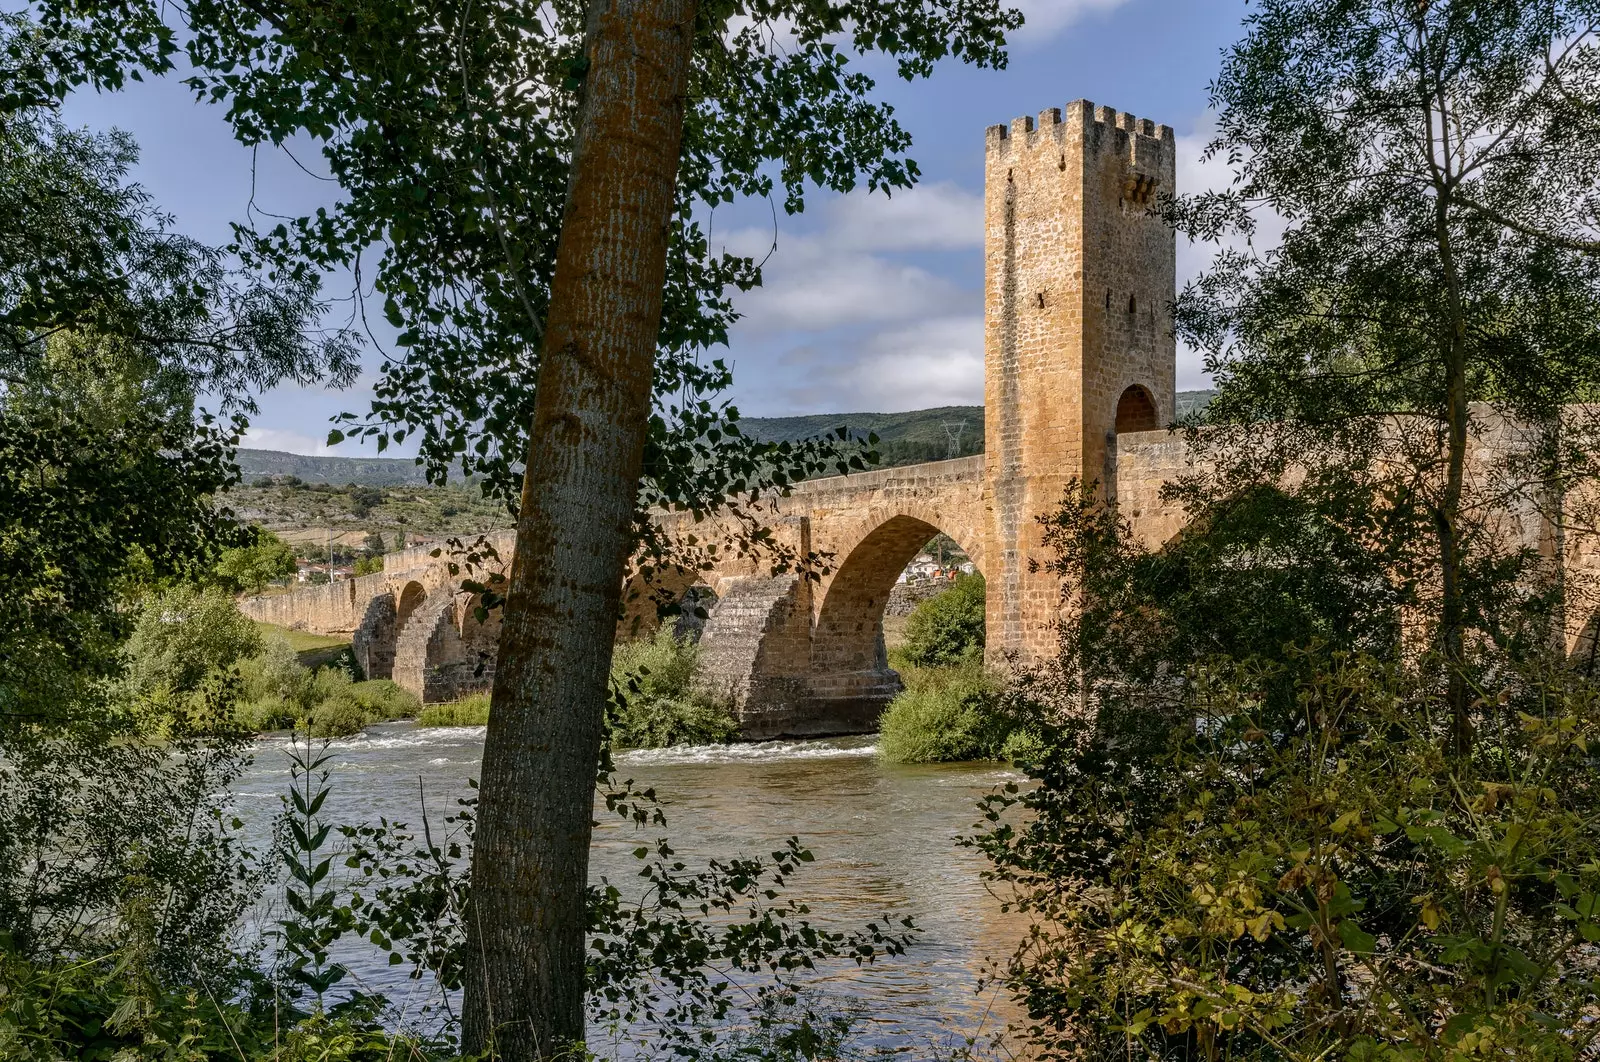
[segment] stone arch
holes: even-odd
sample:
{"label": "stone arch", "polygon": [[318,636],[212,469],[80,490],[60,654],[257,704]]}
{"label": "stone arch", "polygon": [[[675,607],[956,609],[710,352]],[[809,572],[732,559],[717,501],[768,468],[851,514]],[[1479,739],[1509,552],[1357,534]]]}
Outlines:
{"label": "stone arch", "polygon": [[488,609],[481,620],[478,614],[483,605],[482,595],[461,594],[456,603],[457,623],[464,666],[460,684],[463,691],[492,687],[503,615],[503,608]]}
{"label": "stone arch", "polygon": [[1160,416],[1155,402],[1149,390],[1136,384],[1126,388],[1119,398],[1115,415],[1114,430],[1117,434],[1159,430],[1162,426]]}
{"label": "stone arch", "polygon": [[[812,675],[820,696],[845,698],[868,697],[884,701],[900,688],[898,676],[888,667],[883,638],[883,617],[889,594],[907,564],[943,528],[927,519],[902,513],[886,518],[859,539],[828,582],[817,611],[812,648]],[[971,551],[963,537],[951,534],[981,569],[981,557]]]}
{"label": "stone arch", "polygon": [[398,629],[403,629],[412,616],[427,600],[427,592],[421,583],[414,580],[405,584],[401,589],[396,601],[396,624]]}
{"label": "stone arch", "polygon": [[396,599],[392,591],[376,595],[369,601],[362,618],[352,635],[352,653],[362,676],[367,679],[390,679],[393,675],[396,646],[400,627]]}
{"label": "stone arch", "polygon": [[664,565],[645,572],[633,572],[625,583],[622,598],[622,613],[618,623],[616,638],[619,643],[652,637],[664,618],[663,611],[683,603],[697,584],[703,585],[703,574],[677,565]]}

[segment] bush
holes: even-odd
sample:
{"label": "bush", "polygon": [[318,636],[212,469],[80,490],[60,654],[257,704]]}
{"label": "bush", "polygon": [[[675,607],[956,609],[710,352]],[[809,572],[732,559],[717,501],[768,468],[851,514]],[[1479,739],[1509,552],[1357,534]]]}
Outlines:
{"label": "bush", "polygon": [[[698,683],[698,646],[676,637],[670,627],[664,626],[651,640],[618,644],[614,654],[611,676],[614,695],[609,714],[610,738],[616,747],[665,747],[677,744],[709,744],[729,741],[737,732],[737,722],[727,705],[704,690]],[[456,702],[423,706],[417,717],[418,726],[486,726],[489,714],[489,693],[480,693]]]}
{"label": "bush", "polygon": [[976,663],[971,662],[959,668],[913,669],[903,673],[908,687],[891,701],[880,722],[879,755],[890,762],[905,763],[945,762],[1003,758],[1014,727],[1001,709],[1001,686]]}
{"label": "bush", "polygon": [[729,706],[705,690],[698,682],[699,646],[676,636],[670,625],[663,625],[652,639],[618,645],[613,657],[611,677],[614,692],[610,715],[611,740],[618,747],[664,747],[681,744],[706,744],[726,742],[736,735],[738,724]]}
{"label": "bush", "polygon": [[352,695],[345,691],[320,702],[314,707],[307,721],[307,730],[314,738],[333,738],[349,736],[362,732],[372,720]]}
{"label": "bush", "polygon": [[124,650],[128,664],[127,683],[138,696],[160,698],[197,693],[206,682],[262,649],[262,640],[256,625],[241,613],[230,595],[217,587],[204,590],[183,584],[161,594],[152,595],[143,602],[132,634]]}
{"label": "bush", "polygon": [[353,682],[348,671],[336,665],[312,671],[303,666],[287,639],[274,633],[268,637],[264,651],[240,665],[244,693],[235,716],[241,725],[257,732],[292,728],[304,720],[315,735],[325,737],[348,736],[373,723],[414,716],[421,707],[416,697],[390,680]]}
{"label": "bush", "polygon": [[347,690],[375,722],[416,717],[422,708],[419,698],[390,679],[355,682]]}
{"label": "bush", "polygon": [[291,728],[308,716],[314,703],[312,673],[301,664],[296,652],[282,635],[275,632],[265,638],[264,647],[259,654],[242,662],[239,667],[243,689],[243,696],[236,711],[236,717],[241,726],[258,732]]}
{"label": "bush", "polygon": [[1150,716],[1062,722],[1032,773],[1038,785],[990,797],[991,832],[976,841],[1034,919],[1033,929],[1004,972],[1041,1057],[1290,1059],[1581,1058],[1594,1049],[1593,1015],[1600,999],[1600,833],[1600,794],[1591,751],[1600,739],[1600,693],[1561,672],[1527,675],[1502,662],[1497,684],[1474,704],[1477,751],[1465,757],[1450,756],[1451,717],[1437,684],[1364,657],[1339,655],[1301,673],[1295,710],[1276,711],[1277,665],[1217,665],[1190,673],[1185,717],[1151,727]]}
{"label": "bush", "polygon": [[489,712],[490,696],[487,692],[473,694],[455,702],[423,705],[417,715],[417,725],[427,727],[482,726],[487,724]]}
{"label": "bush", "polygon": [[959,575],[948,589],[918,604],[907,620],[904,643],[899,654],[907,664],[917,667],[936,667],[953,666],[972,661],[981,661],[985,643],[985,585],[982,575]]}

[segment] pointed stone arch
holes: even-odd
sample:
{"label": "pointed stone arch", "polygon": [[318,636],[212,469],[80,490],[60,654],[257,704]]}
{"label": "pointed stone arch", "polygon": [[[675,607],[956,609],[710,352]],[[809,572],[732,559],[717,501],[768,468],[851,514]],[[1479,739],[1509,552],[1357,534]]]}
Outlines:
{"label": "pointed stone arch", "polygon": [[1134,384],[1125,388],[1118,400],[1114,422],[1114,432],[1118,434],[1159,430],[1163,426],[1157,405],[1150,391],[1142,385]]}
{"label": "pointed stone arch", "polygon": [[399,626],[396,596],[391,591],[375,595],[368,603],[360,623],[352,634],[352,652],[362,677],[369,679],[392,679]]}

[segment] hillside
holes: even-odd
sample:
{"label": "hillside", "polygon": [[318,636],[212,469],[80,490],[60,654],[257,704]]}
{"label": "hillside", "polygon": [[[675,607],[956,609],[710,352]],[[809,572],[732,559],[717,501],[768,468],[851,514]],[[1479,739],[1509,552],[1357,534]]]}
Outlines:
{"label": "hillside", "polygon": [[[980,453],[985,443],[982,406],[952,406],[898,413],[847,413],[771,418],[744,418],[740,423],[746,434],[760,441],[795,441],[843,427],[859,436],[877,433],[882,466],[892,466]],[[356,485],[379,487],[420,486],[426,484],[421,468],[408,458],[309,456],[269,450],[242,449],[236,454],[246,485],[268,477],[281,480],[293,476],[307,484]],[[1213,391],[1190,391],[1177,394],[1177,413],[1180,418],[1209,401]],[[952,436],[960,441],[952,454]]]}
{"label": "hillside", "polygon": [[354,484],[374,486],[424,485],[426,481],[422,468],[409,459],[395,458],[329,456],[311,456],[266,449],[241,449],[236,452],[245,483],[264,477],[296,477],[305,483],[320,484]]}

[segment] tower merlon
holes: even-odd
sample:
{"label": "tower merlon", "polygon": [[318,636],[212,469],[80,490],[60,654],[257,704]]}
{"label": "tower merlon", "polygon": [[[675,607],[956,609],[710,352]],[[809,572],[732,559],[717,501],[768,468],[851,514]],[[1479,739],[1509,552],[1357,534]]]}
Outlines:
{"label": "tower merlon", "polygon": [[[1136,167],[1142,169],[1165,154],[1174,151],[1176,138],[1172,127],[1079,98],[1063,108],[1049,108],[1039,111],[1037,118],[1025,116],[1015,118],[1008,124],[989,125],[986,130],[986,152],[1010,153],[1017,143],[1030,147],[1043,143],[1060,144],[1065,140],[1069,129],[1077,129],[1084,140],[1091,142],[1097,149],[1103,146],[1128,147]],[[1118,143],[1118,134],[1128,138],[1126,145]]]}

